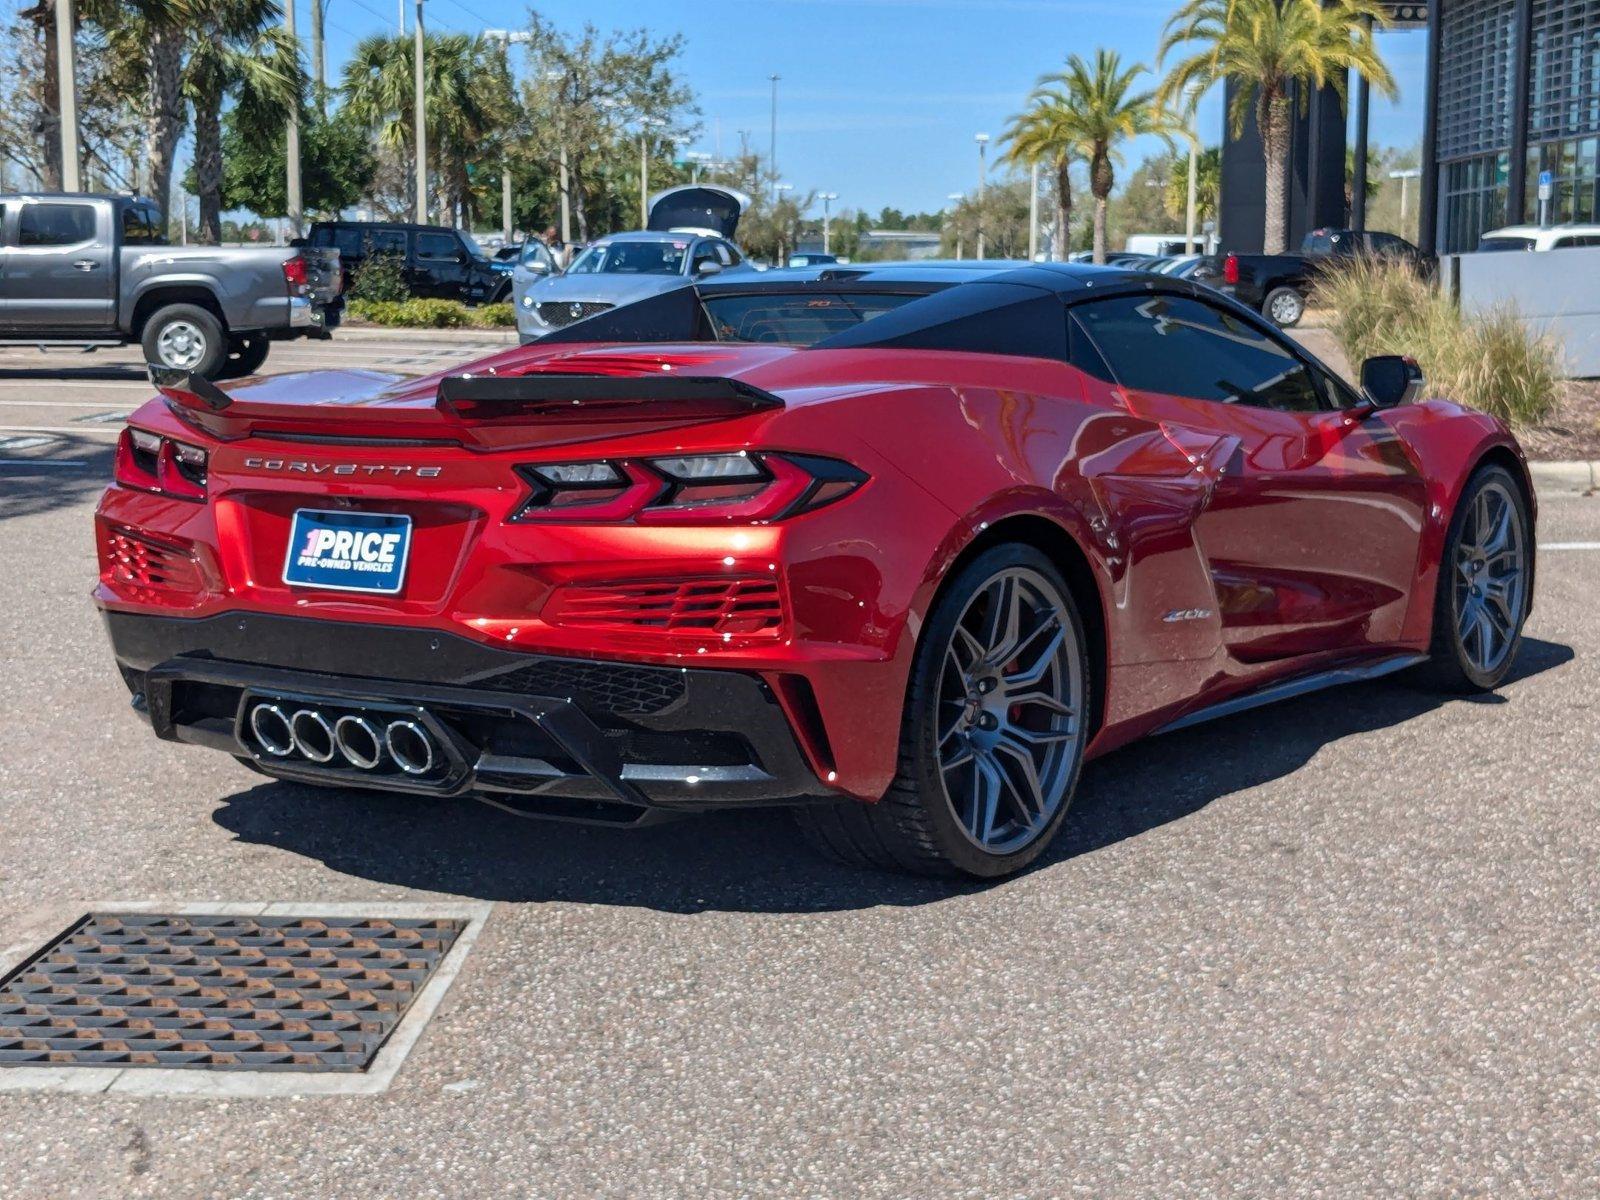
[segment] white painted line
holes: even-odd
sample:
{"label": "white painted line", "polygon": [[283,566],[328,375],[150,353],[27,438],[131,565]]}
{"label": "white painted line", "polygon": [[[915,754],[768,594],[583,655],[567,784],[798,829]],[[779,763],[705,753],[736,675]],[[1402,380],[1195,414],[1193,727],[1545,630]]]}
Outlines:
{"label": "white painted line", "polygon": [[35,433],[61,435],[76,435],[86,437],[119,437],[123,426],[99,425],[58,426],[44,425],[0,425],[0,432]]}
{"label": "white painted line", "polygon": [[53,436],[42,435],[40,436],[30,436],[12,437],[0,439],[0,450],[12,452],[52,445],[60,439]]}
{"label": "white painted line", "polygon": [[336,903],[232,902],[166,904],[152,901],[110,902],[55,906],[27,914],[28,939],[0,946],[0,976],[87,912],[160,912],[196,916],[412,917],[453,918],[467,922],[449,951],[416,996],[367,1069],[361,1072],[233,1071],[148,1067],[0,1067],[0,1093],[27,1091],[155,1096],[290,1097],[305,1095],[372,1095],[387,1091],[450,988],[495,906],[488,901],[369,901]]}
{"label": "white painted line", "polygon": [[0,396],[0,407],[53,409],[57,408],[86,409],[105,411],[107,403],[114,404],[118,402],[112,400],[92,401],[54,400],[29,400],[7,399]]}
{"label": "white painted line", "polygon": [[1537,548],[1542,551],[1573,551],[1600,550],[1600,542],[1555,542],[1553,543],[1540,543]]}

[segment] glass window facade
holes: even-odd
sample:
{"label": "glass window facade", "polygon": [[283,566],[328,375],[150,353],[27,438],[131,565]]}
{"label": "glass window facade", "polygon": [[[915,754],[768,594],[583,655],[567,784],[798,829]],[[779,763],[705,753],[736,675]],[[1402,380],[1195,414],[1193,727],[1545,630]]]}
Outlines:
{"label": "glass window facade", "polygon": [[[1542,171],[1554,176],[1553,222],[1559,224],[1600,220],[1600,0],[1528,0],[1532,31],[1526,47],[1517,46],[1517,0],[1438,0],[1439,88],[1435,107],[1441,249],[1449,253],[1472,250],[1482,232],[1508,222],[1508,167],[1511,155],[1526,155],[1522,197],[1525,221],[1538,220],[1537,183]],[[1518,56],[1528,54],[1527,129],[1512,129]]]}
{"label": "glass window facade", "polygon": [[1447,164],[1441,169],[1441,187],[1444,197],[1446,218],[1442,232],[1447,252],[1461,252],[1474,250],[1482,233],[1505,223],[1509,160],[1506,154],[1473,157]]}

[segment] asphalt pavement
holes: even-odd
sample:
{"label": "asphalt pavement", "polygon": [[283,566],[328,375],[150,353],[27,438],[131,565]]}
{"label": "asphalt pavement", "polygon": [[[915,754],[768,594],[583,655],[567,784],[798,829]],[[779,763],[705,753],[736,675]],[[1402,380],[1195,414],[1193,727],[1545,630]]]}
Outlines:
{"label": "asphalt pavement", "polygon": [[[719,815],[631,833],[525,822],[480,805],[321,791],[268,782],[214,752],[156,742],[131,714],[87,596],[95,571],[90,515],[120,419],[146,392],[133,354],[1,353],[0,375],[0,948],[65,912],[113,901],[367,903],[493,901],[482,935],[388,1093],[372,1096],[207,1099],[0,1093],[0,1197],[606,1196],[1147,1197],[1593,1196],[1600,1193],[1600,782],[1596,782],[1600,550],[1542,551],[1536,605],[1514,679],[1495,696],[1448,701],[1392,681],[1323,693],[1134,746],[1090,767],[1059,842],[1038,869],[994,887],[952,886],[835,867],[811,855],[781,812]],[[410,334],[278,348],[270,370],[346,364],[424,371],[504,343]],[[1600,500],[1567,494],[1542,499],[1541,541],[1600,544]]]}

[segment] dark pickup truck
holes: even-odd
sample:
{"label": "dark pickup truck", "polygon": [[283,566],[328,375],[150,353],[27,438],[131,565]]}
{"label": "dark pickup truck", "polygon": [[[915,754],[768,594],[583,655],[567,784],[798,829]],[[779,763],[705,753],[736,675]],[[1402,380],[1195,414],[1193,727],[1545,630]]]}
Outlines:
{"label": "dark pickup truck", "polygon": [[1316,229],[1305,235],[1300,252],[1276,255],[1227,253],[1207,258],[1188,276],[1192,281],[1209,286],[1257,310],[1282,328],[1295,326],[1303,316],[1317,269],[1329,261],[1365,256],[1402,262],[1430,277],[1437,266],[1433,257],[1396,235],[1379,232],[1362,232],[1346,229]]}

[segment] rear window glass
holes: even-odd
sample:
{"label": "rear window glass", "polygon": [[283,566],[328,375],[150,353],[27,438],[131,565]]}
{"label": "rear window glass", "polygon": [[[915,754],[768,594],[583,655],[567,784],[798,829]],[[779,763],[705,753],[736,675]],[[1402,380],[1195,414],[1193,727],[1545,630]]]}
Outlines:
{"label": "rear window glass", "polygon": [[709,297],[702,300],[718,341],[772,343],[808,346],[920,298],[914,295],[886,293],[824,293],[808,292],[801,294],[746,294]]}
{"label": "rear window glass", "polygon": [[92,206],[76,204],[37,203],[23,205],[19,220],[19,244],[47,246],[76,244],[91,240],[94,236],[94,210]]}
{"label": "rear window glass", "polygon": [[1528,251],[1533,249],[1535,244],[1534,240],[1530,238],[1512,237],[1493,237],[1481,239],[1477,247],[1478,252],[1511,251]]}

